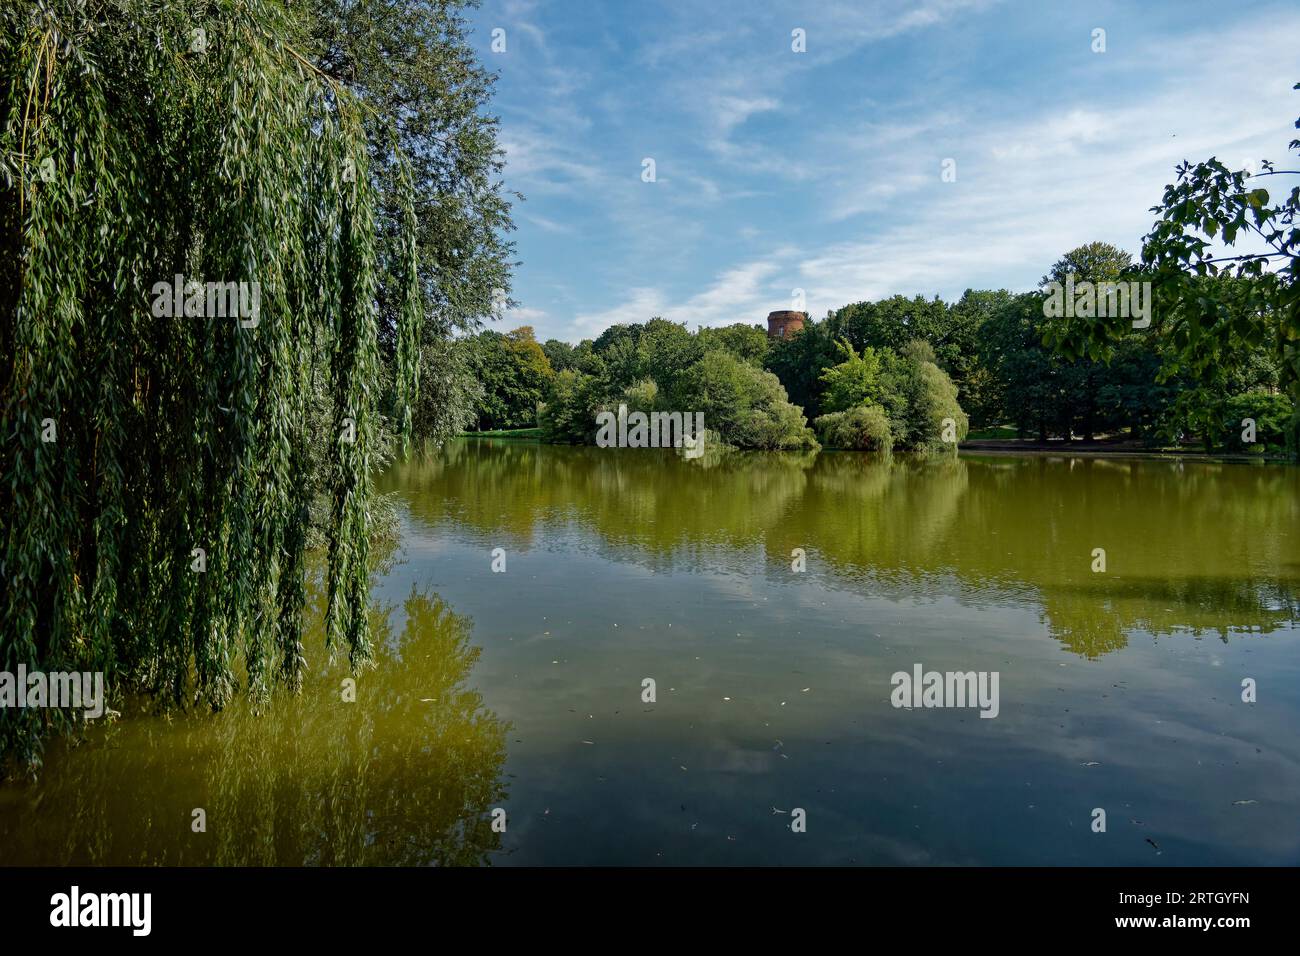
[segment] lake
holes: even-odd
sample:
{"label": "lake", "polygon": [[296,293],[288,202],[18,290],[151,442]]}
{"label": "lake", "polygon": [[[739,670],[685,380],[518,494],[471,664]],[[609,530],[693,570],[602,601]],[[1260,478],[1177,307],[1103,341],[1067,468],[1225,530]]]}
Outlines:
{"label": "lake", "polygon": [[[377,658],[345,701],[346,660],[330,662],[314,629],[306,690],[296,699],[279,692],[261,715],[243,700],[220,714],[157,716],[137,705],[78,744],[52,744],[40,780],[0,787],[0,861],[10,864],[754,864],[1297,865],[1300,855],[1300,469],[1290,465],[1053,456],[876,457],[850,453],[748,453],[686,461],[667,451],[556,447],[520,441],[461,439],[438,456],[396,464],[378,482],[397,501],[402,535],[373,584]],[[896,706],[894,674],[928,671],[998,675],[996,718],[965,706]]]}

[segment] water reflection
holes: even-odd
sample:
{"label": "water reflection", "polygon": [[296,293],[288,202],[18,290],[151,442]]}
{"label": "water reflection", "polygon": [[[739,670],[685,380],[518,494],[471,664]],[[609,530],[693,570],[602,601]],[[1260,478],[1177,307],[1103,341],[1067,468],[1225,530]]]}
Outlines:
{"label": "water reflection", "polygon": [[[338,700],[345,665],[319,665],[299,699],[279,698],[259,717],[243,701],[222,715],[159,719],[133,713],[79,747],[50,753],[39,785],[0,787],[0,863],[495,864],[1293,864],[1300,859],[1297,629],[1300,469],[1183,462],[990,457],[878,459],[852,454],[718,456],[703,468],[661,452],[467,440],[443,457],[398,464],[381,483],[399,498],[403,541],[374,583],[377,667],[360,678],[356,704]],[[1002,701],[996,721],[959,709],[901,710],[890,705],[891,673],[925,667],[1000,673]],[[795,836],[781,811],[807,809],[809,831]],[[1093,807],[1111,812],[1110,837],[1089,830]],[[509,809],[509,833],[492,833],[489,812]],[[1242,677],[1259,680],[1259,704],[1240,699]],[[190,831],[192,808],[206,808],[208,833]],[[508,550],[509,573],[493,573],[490,552]],[[807,574],[791,574],[792,549],[807,551]],[[1107,572],[1091,573],[1093,549],[1107,550]],[[653,705],[641,698],[644,677],[659,681]]]}
{"label": "water reflection", "polygon": [[[61,746],[49,754],[39,782],[0,787],[0,858],[5,864],[364,865],[481,865],[500,844],[489,814],[507,796],[501,780],[507,728],[467,683],[479,653],[469,642],[470,624],[435,597],[414,590],[400,607],[375,608],[376,665],[357,679],[355,704],[341,700],[347,661],[325,661],[319,632],[311,635],[309,659],[320,660],[296,699],[280,693],[260,715],[242,699],[223,713],[154,719],[134,714],[97,733],[79,747]],[[193,809],[206,812],[206,832],[193,832]]]}
{"label": "water reflection", "polygon": [[[613,557],[661,570],[733,570],[738,574],[787,575],[792,549],[803,547],[825,586],[899,597],[924,596],[937,590],[956,591],[963,601],[1036,603],[1051,634],[1072,652],[1091,659],[1123,647],[1137,628],[1155,635],[1268,633],[1295,620],[1300,609],[1300,468],[1181,461],[1027,457],[883,458],[849,453],[728,455],[703,468],[662,451],[555,447],[525,442],[478,440],[454,444],[444,456],[402,462],[387,475],[388,488],[399,489],[414,519],[457,534],[469,529],[512,548],[529,548],[546,532],[572,523],[595,536]],[[1093,550],[1106,550],[1106,573],[1092,572]]]}

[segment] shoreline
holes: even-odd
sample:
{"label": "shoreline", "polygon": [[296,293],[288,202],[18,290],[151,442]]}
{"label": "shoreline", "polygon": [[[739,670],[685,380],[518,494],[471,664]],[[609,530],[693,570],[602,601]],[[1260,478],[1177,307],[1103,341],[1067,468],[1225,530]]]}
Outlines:
{"label": "shoreline", "polygon": [[[1015,439],[983,439],[958,444],[958,453],[987,454],[1008,454],[1025,456],[1194,460],[1233,463],[1270,463],[1291,464],[1296,463],[1285,455],[1226,453],[1212,453],[1191,449],[1155,449],[1129,445],[1112,445],[1103,443],[1022,441]],[[458,434],[458,438],[515,440],[545,444],[530,428],[503,432],[465,432]],[[854,451],[851,449],[826,449],[828,451]],[[859,452],[863,454],[876,454],[872,452]],[[751,452],[759,449],[744,449]]]}
{"label": "shoreline", "polygon": [[984,439],[959,443],[958,452],[1002,453],[1068,457],[1112,457],[1166,459],[1187,459],[1241,463],[1259,462],[1294,463],[1287,455],[1266,454],[1218,453],[1189,449],[1156,449],[1130,445],[1112,445],[1094,442],[1052,442],[1023,441],[1016,439]]}

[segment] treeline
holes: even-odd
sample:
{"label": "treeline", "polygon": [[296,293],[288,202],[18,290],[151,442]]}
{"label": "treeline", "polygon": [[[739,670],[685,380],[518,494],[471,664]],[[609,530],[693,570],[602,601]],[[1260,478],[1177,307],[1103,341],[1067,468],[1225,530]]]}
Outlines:
{"label": "treeline", "polygon": [[957,390],[925,341],[909,341],[897,350],[884,346],[856,350],[842,337],[835,344],[836,351],[817,371],[819,416],[812,420],[790,397],[779,371],[769,364],[775,355],[763,328],[742,324],[690,331],[683,325],[654,317],[645,323],[616,325],[576,346],[553,339],[539,345],[528,326],[504,335],[486,331],[461,343],[482,390],[473,415],[480,429],[540,427],[546,441],[564,443],[593,443],[598,413],[625,405],[630,412],[679,411],[700,412],[713,439],[738,448],[794,450],[829,446],[880,450],[931,448],[943,442],[946,421],[951,444],[966,432],[966,417],[957,402]]}
{"label": "treeline", "polygon": [[[801,334],[775,344],[765,360],[811,417],[822,413],[826,397],[821,370],[834,361],[841,342],[855,349],[897,349],[913,339],[928,343],[954,384],[974,430],[1009,426],[1024,440],[1083,439],[1123,435],[1155,446],[1197,442],[1209,450],[1244,450],[1242,420],[1255,421],[1255,450],[1284,450],[1295,404],[1282,390],[1283,363],[1267,341],[1242,342],[1220,361],[1197,372],[1178,366],[1179,338],[1172,320],[1136,330],[1127,319],[1106,359],[1071,355],[1052,339],[1061,320],[1046,317],[1047,284],[1074,275],[1076,282],[1106,282],[1137,274],[1131,255],[1099,242],[1068,252],[1043,278],[1044,289],[1016,295],[1005,290],[968,290],[957,302],[900,296],[848,305],[805,327]],[[1204,294],[1232,310],[1236,301],[1244,309],[1247,278],[1223,276],[1199,279]]]}
{"label": "treeline", "polygon": [[[549,441],[590,442],[597,412],[623,402],[632,410],[701,411],[726,443],[749,448],[807,448],[815,443],[852,448],[926,448],[966,436],[968,423],[980,430],[1008,426],[1020,437],[1040,441],[1121,437],[1157,446],[1199,442],[1209,451],[1300,452],[1300,187],[1282,188],[1276,200],[1262,184],[1297,173],[1262,160],[1260,169],[1230,169],[1214,157],[1200,163],[1182,162],[1153,211],[1157,217],[1142,243],[1140,260],[1104,242],[1081,245],[1056,262],[1033,293],[969,289],[957,302],[902,296],[847,305],[773,343],[762,328],[744,323],[693,332],[662,319],[614,327],[575,346],[553,340],[539,345],[526,327],[506,336],[487,332],[456,343],[483,394],[456,414],[490,428],[538,424]],[[1136,300],[1094,296],[1097,283],[1124,283]],[[1300,138],[1287,145],[1300,154]]]}
{"label": "treeline", "polygon": [[[1230,360],[1197,374],[1177,369],[1178,341],[1169,324],[1123,330],[1107,359],[1073,356],[1050,340],[1057,320],[1046,315],[1049,282],[1113,281],[1135,274],[1132,256],[1107,244],[1093,243],[1068,252],[1044,277],[1039,292],[968,290],[958,301],[900,296],[843,306],[786,339],[770,340],[761,326],[740,324],[694,331],[657,317],[643,324],[616,325],[577,346],[553,339],[539,344],[527,326],[504,335],[488,331],[460,343],[482,389],[472,415],[479,429],[539,427],[549,442],[591,443],[598,413],[625,403],[630,411],[702,411],[709,429],[728,444],[745,448],[925,449],[965,438],[969,429],[1009,427],[1021,438],[1040,441],[1121,436],[1160,446],[1197,441],[1209,450],[1282,450],[1295,408],[1281,388],[1282,362],[1265,341],[1241,346]],[[1201,279],[1205,294],[1227,304],[1246,303],[1249,278],[1220,276]],[[1243,441],[1243,420],[1254,421],[1254,442]]]}

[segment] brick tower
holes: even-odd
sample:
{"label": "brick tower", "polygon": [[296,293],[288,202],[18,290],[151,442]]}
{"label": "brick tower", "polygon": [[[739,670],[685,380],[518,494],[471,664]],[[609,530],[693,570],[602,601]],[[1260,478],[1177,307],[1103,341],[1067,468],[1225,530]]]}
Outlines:
{"label": "brick tower", "polygon": [[803,328],[806,318],[806,314],[798,311],[783,310],[770,312],[767,318],[769,338],[776,339],[788,338],[798,331]]}

